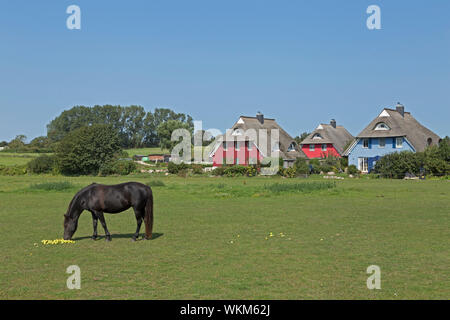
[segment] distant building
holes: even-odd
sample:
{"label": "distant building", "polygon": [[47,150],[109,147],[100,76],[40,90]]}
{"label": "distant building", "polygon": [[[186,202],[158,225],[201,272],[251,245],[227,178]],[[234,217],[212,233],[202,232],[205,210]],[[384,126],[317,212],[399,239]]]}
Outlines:
{"label": "distant building", "polygon": [[[294,139],[278,125],[275,119],[264,118],[264,114],[258,113],[255,117],[241,116],[231,129],[231,135],[223,135],[221,139],[215,139],[218,141],[222,140],[222,142],[217,144],[210,155],[213,161],[213,166],[216,167],[226,164],[232,164],[245,166],[263,161],[264,158],[269,157],[276,151],[283,160],[283,167],[291,167],[298,157],[305,157]],[[271,139],[277,140],[272,135],[272,130],[278,130],[278,144]],[[261,139],[260,134],[261,129],[267,133],[267,139]],[[249,132],[254,132],[254,135],[248,135]]]}
{"label": "distant building", "polygon": [[362,172],[366,173],[371,171],[380,157],[393,152],[409,151],[414,152],[420,152],[425,150],[429,146],[438,144],[440,140],[439,136],[419,123],[409,112],[405,112],[404,106],[398,103],[395,109],[385,108],[362,132],[358,134],[352,145],[347,149],[345,153],[348,157],[349,165],[354,165]]}
{"label": "distant building", "polygon": [[342,157],[346,146],[355,138],[342,126],[337,126],[336,122],[333,118],[329,124],[321,124],[307,137],[301,142],[301,147],[303,152],[309,159],[318,158],[324,158],[329,155],[337,157]]}

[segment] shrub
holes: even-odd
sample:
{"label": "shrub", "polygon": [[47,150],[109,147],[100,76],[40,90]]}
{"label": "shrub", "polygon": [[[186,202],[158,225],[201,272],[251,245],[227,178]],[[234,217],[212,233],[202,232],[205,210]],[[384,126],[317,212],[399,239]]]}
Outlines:
{"label": "shrub", "polygon": [[353,175],[355,175],[359,173],[359,172],[356,166],[354,165],[350,165],[349,167],[348,165],[347,173]]}
{"label": "shrub", "polygon": [[199,164],[194,164],[190,167],[192,168],[192,172],[195,174],[203,174],[203,166]]}
{"label": "shrub", "polygon": [[297,174],[309,174],[310,172],[310,168],[306,161],[306,159],[301,158],[297,158],[294,164],[294,168]]}
{"label": "shrub", "polygon": [[395,178],[399,179],[403,178],[407,172],[417,175],[420,173],[420,169],[422,165],[421,156],[420,154],[409,152],[411,151],[405,151],[398,153],[397,152],[388,154],[379,159],[376,164],[374,170],[375,173],[379,173],[383,177]]}
{"label": "shrub", "polygon": [[56,157],[54,156],[42,155],[32,160],[27,164],[27,168],[29,172],[37,174],[49,173],[53,171],[55,169],[56,165]]}
{"label": "shrub", "polygon": [[169,162],[168,165],[168,172],[172,174],[177,174],[181,171],[187,170],[189,167],[189,165],[185,163],[183,163],[177,164],[173,162]]}
{"label": "shrub", "polygon": [[99,170],[99,175],[103,176],[112,175],[127,175],[137,170],[137,166],[133,161],[125,160],[116,160],[114,161],[110,161],[103,164],[102,165]]}
{"label": "shrub", "polygon": [[26,165],[18,166],[6,166],[0,165],[0,175],[6,175],[10,176],[23,175],[27,174],[27,167]]}
{"label": "shrub", "polygon": [[100,167],[106,163],[112,161],[117,154],[121,151],[120,140],[117,133],[112,127],[105,125],[94,125],[83,127],[70,132],[64,137],[57,147],[56,152],[56,157],[61,173],[69,175],[88,174],[98,174]]}
{"label": "shrub", "polygon": [[224,175],[229,176],[227,177],[243,176],[246,174],[247,168],[248,167],[237,165],[233,166],[229,166],[225,167],[224,171]]}

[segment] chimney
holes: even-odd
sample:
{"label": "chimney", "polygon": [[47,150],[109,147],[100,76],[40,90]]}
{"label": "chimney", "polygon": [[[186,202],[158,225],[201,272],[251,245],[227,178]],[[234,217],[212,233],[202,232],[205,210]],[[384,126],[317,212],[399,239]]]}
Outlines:
{"label": "chimney", "polygon": [[337,120],[333,119],[330,121],[330,125],[334,128],[336,128],[336,121]]}
{"label": "chimney", "polygon": [[258,110],[258,113],[256,115],[257,120],[262,124],[264,124],[264,115],[260,112]]}
{"label": "chimney", "polygon": [[398,102],[396,106],[396,111],[401,114],[402,117],[404,117],[404,106]]}

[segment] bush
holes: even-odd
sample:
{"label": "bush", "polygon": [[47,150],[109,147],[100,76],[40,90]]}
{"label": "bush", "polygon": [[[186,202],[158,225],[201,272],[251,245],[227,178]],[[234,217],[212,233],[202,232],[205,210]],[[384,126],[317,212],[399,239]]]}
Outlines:
{"label": "bush", "polygon": [[100,168],[99,171],[99,175],[103,176],[112,175],[127,175],[136,171],[137,167],[137,166],[133,161],[125,160],[115,160],[117,161],[112,161],[104,163]]}
{"label": "bush", "polygon": [[42,155],[30,161],[27,165],[28,172],[37,174],[50,173],[56,168],[56,157],[54,156]]}
{"label": "bush", "polygon": [[359,173],[359,171],[355,165],[350,165],[347,170],[347,173],[350,175],[355,175]]}
{"label": "bush", "polygon": [[0,165],[0,175],[5,175],[12,176],[23,175],[27,174],[27,167],[26,165],[18,166],[6,166]]}
{"label": "bush", "polygon": [[301,158],[297,158],[294,164],[294,166],[295,172],[298,174],[309,174],[310,172],[310,168],[306,161],[306,159]]}
{"label": "bush", "polygon": [[199,164],[193,164],[192,166],[191,164],[192,172],[195,174],[203,174],[203,166]]}
{"label": "bush", "polygon": [[189,165],[183,162],[179,164],[177,164],[173,162],[169,162],[168,165],[168,172],[172,174],[177,174],[181,171],[184,171],[188,169],[189,167]]}
{"label": "bush", "polygon": [[420,173],[420,169],[422,165],[421,155],[417,153],[413,153],[408,151],[397,153],[397,152],[386,155],[379,159],[376,164],[374,169],[374,173],[378,173],[383,177],[394,178],[399,179],[404,178],[406,173],[411,173],[417,175]]}
{"label": "bush", "polygon": [[56,154],[57,163],[61,173],[69,175],[90,174],[98,174],[100,168],[105,164],[113,160],[117,154],[121,152],[120,141],[117,133],[112,127],[105,125],[94,125],[83,127],[70,132],[64,137],[57,147]]}
{"label": "bush", "polygon": [[248,167],[237,165],[233,166],[229,166],[225,167],[224,171],[224,175],[229,176],[227,177],[243,176],[246,174],[247,168]]}

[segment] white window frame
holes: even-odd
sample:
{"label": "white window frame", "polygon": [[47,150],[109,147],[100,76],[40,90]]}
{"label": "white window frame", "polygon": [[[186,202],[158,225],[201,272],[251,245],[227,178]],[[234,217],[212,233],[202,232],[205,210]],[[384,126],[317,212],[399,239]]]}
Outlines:
{"label": "white window frame", "polygon": [[247,150],[250,151],[252,150],[252,142],[251,141],[247,141]]}
{"label": "white window frame", "polygon": [[327,151],[327,144],[322,144],[321,147],[322,152],[323,151]]}
{"label": "white window frame", "polygon": [[358,158],[358,167],[359,171],[364,172],[362,173],[367,173],[368,171],[368,158],[366,157],[362,157]]}
{"label": "white window frame", "polygon": [[[369,142],[369,138],[363,138],[362,145],[362,146],[364,149],[368,149],[370,144]],[[365,142],[367,141],[367,146],[365,146]]]}
{"label": "white window frame", "polygon": [[374,130],[378,130],[385,131],[390,130],[390,128],[386,123],[382,122],[380,123],[378,123],[375,128]]}
{"label": "white window frame", "polygon": [[309,147],[309,151],[315,151],[315,144],[310,144]]}
{"label": "white window frame", "polygon": [[[379,148],[385,148],[386,144],[386,138],[379,138]],[[383,145],[382,146],[381,141],[383,141]]]}
{"label": "white window frame", "polygon": [[395,142],[395,148],[398,149],[403,148],[403,137],[397,137]]}

